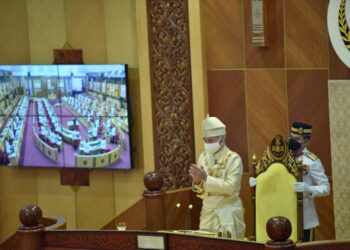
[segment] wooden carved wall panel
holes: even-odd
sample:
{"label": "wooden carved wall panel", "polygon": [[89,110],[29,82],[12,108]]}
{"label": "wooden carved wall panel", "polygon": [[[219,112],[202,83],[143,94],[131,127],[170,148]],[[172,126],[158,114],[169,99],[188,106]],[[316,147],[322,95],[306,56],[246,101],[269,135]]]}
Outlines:
{"label": "wooden carved wall panel", "polygon": [[217,238],[211,238],[191,237],[184,235],[168,235],[168,249],[175,249],[180,250],[193,249],[210,250],[214,249],[227,250],[238,250],[242,249],[247,250],[262,250],[266,249],[264,244],[250,241],[239,241],[225,240]]}
{"label": "wooden carved wall panel", "polygon": [[167,190],[179,188],[191,185],[191,180],[188,173],[188,166],[195,161],[194,156],[194,144],[191,79],[188,13],[188,4],[187,0],[148,0],[148,25],[149,33],[152,95],[155,153],[156,170],[164,175],[164,184],[163,188]]}
{"label": "wooden carved wall panel", "polygon": [[121,233],[116,234],[112,232],[104,231],[97,232],[97,231],[84,232],[74,231],[68,233],[64,230],[62,231],[45,232],[42,242],[43,247],[71,248],[83,249],[102,249],[106,250],[119,249],[137,249],[137,243],[136,234],[127,232]]}

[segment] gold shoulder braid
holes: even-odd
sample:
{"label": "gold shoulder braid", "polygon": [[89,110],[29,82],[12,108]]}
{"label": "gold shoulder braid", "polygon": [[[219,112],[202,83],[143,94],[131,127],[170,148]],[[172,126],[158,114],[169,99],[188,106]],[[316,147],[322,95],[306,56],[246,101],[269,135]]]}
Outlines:
{"label": "gold shoulder braid", "polygon": [[310,152],[308,152],[304,154],[313,161],[317,160],[318,158],[316,155]]}
{"label": "gold shoulder braid", "polygon": [[[227,163],[229,159],[232,154],[232,152],[227,152],[226,156],[224,157],[217,163],[211,167],[208,167],[207,170],[209,176],[217,177],[221,177],[222,171],[227,168]],[[205,162],[206,166],[208,166],[208,162],[207,153],[205,156]]]}

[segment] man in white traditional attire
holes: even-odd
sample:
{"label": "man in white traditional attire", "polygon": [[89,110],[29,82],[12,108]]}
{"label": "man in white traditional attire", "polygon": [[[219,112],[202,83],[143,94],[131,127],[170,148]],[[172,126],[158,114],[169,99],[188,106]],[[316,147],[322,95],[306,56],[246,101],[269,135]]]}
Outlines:
{"label": "man in white traditional attire", "polygon": [[205,150],[200,156],[197,165],[191,164],[189,172],[193,179],[192,190],[197,193],[199,198],[203,199],[203,206],[201,212],[199,229],[214,232],[219,236],[235,239],[243,239],[245,232],[245,225],[243,216],[244,210],[239,196],[243,169],[242,161],[239,155],[228,148],[225,143],[226,127],[218,118],[208,116],[203,120],[202,127],[202,133],[204,141],[204,146]]}

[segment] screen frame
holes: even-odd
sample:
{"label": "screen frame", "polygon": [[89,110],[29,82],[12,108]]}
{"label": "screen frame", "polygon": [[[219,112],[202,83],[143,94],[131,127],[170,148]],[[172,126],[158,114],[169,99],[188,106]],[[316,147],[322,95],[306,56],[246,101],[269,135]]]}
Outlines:
{"label": "screen frame", "polygon": [[[0,69],[1,73],[4,69],[4,67],[11,67],[32,66],[55,67],[57,68],[57,74],[58,75],[54,76],[57,80],[58,93],[60,89],[60,83],[59,79],[61,79],[64,77],[60,77],[59,70],[59,66],[79,66],[83,67],[88,66],[111,66],[115,65],[124,67],[125,77],[124,75],[125,82],[125,86],[126,94],[125,98],[123,97],[127,107],[128,135],[129,139],[128,142],[128,146],[129,150],[128,155],[130,166],[119,168],[114,168],[109,165],[102,167],[83,167],[75,165],[76,166],[68,166],[65,160],[61,166],[32,165],[21,165],[20,162],[16,165],[1,165],[1,167],[5,167],[12,168],[10,167],[21,168],[30,168],[41,169],[39,168],[48,169],[46,168],[59,169],[64,168],[73,169],[77,168],[82,169],[106,170],[121,171],[131,171],[134,167],[134,145],[132,133],[133,131],[133,115],[130,96],[130,89],[131,85],[129,81],[129,69],[128,64],[124,64],[120,63],[114,64],[107,63],[105,64],[1,64]],[[32,95],[28,95],[24,90],[23,96],[33,97],[34,93]],[[26,118],[35,116],[34,114],[30,115],[26,111]],[[26,152],[21,152],[18,157],[21,158]],[[107,97],[108,96],[113,97],[109,95],[105,91],[97,94],[101,94],[105,93]],[[1,113],[0,116],[5,117],[6,115]],[[57,98],[62,101],[61,96]],[[0,74],[0,77],[6,76],[1,74]],[[41,82],[41,84],[41,90],[43,87]],[[45,75],[45,73],[42,74]],[[63,126],[63,124],[60,125]]]}

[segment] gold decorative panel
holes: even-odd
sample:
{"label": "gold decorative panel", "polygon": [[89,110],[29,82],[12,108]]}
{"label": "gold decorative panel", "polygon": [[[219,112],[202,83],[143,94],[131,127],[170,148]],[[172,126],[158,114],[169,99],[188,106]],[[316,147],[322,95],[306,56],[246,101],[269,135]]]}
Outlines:
{"label": "gold decorative panel", "polygon": [[350,190],[348,184],[350,181],[349,169],[350,155],[349,147],[350,135],[350,101],[349,97],[350,91],[350,80],[329,80],[328,84],[329,92],[329,105],[330,121],[331,143],[331,154],[332,162],[333,184],[334,206],[336,235],[336,239],[348,239],[350,234],[349,224],[350,226],[350,206],[349,202],[350,198]]}
{"label": "gold decorative panel", "polygon": [[300,176],[298,166],[294,160],[292,155],[290,154],[287,141],[280,135],[276,135],[270,144],[264,152],[262,157],[257,164],[254,170],[254,176],[258,176],[262,173],[266,172],[269,167],[274,163],[279,162],[283,164],[287,169],[290,174],[297,178]]}
{"label": "gold decorative panel", "polygon": [[188,25],[188,4],[186,0],[148,0],[148,17],[150,48],[151,77],[153,110],[155,155],[156,161],[156,169],[163,174],[165,179],[164,189],[173,189],[185,186],[189,186],[191,182],[188,172],[188,167],[195,161],[194,156],[193,120],[192,107],[191,76]]}

